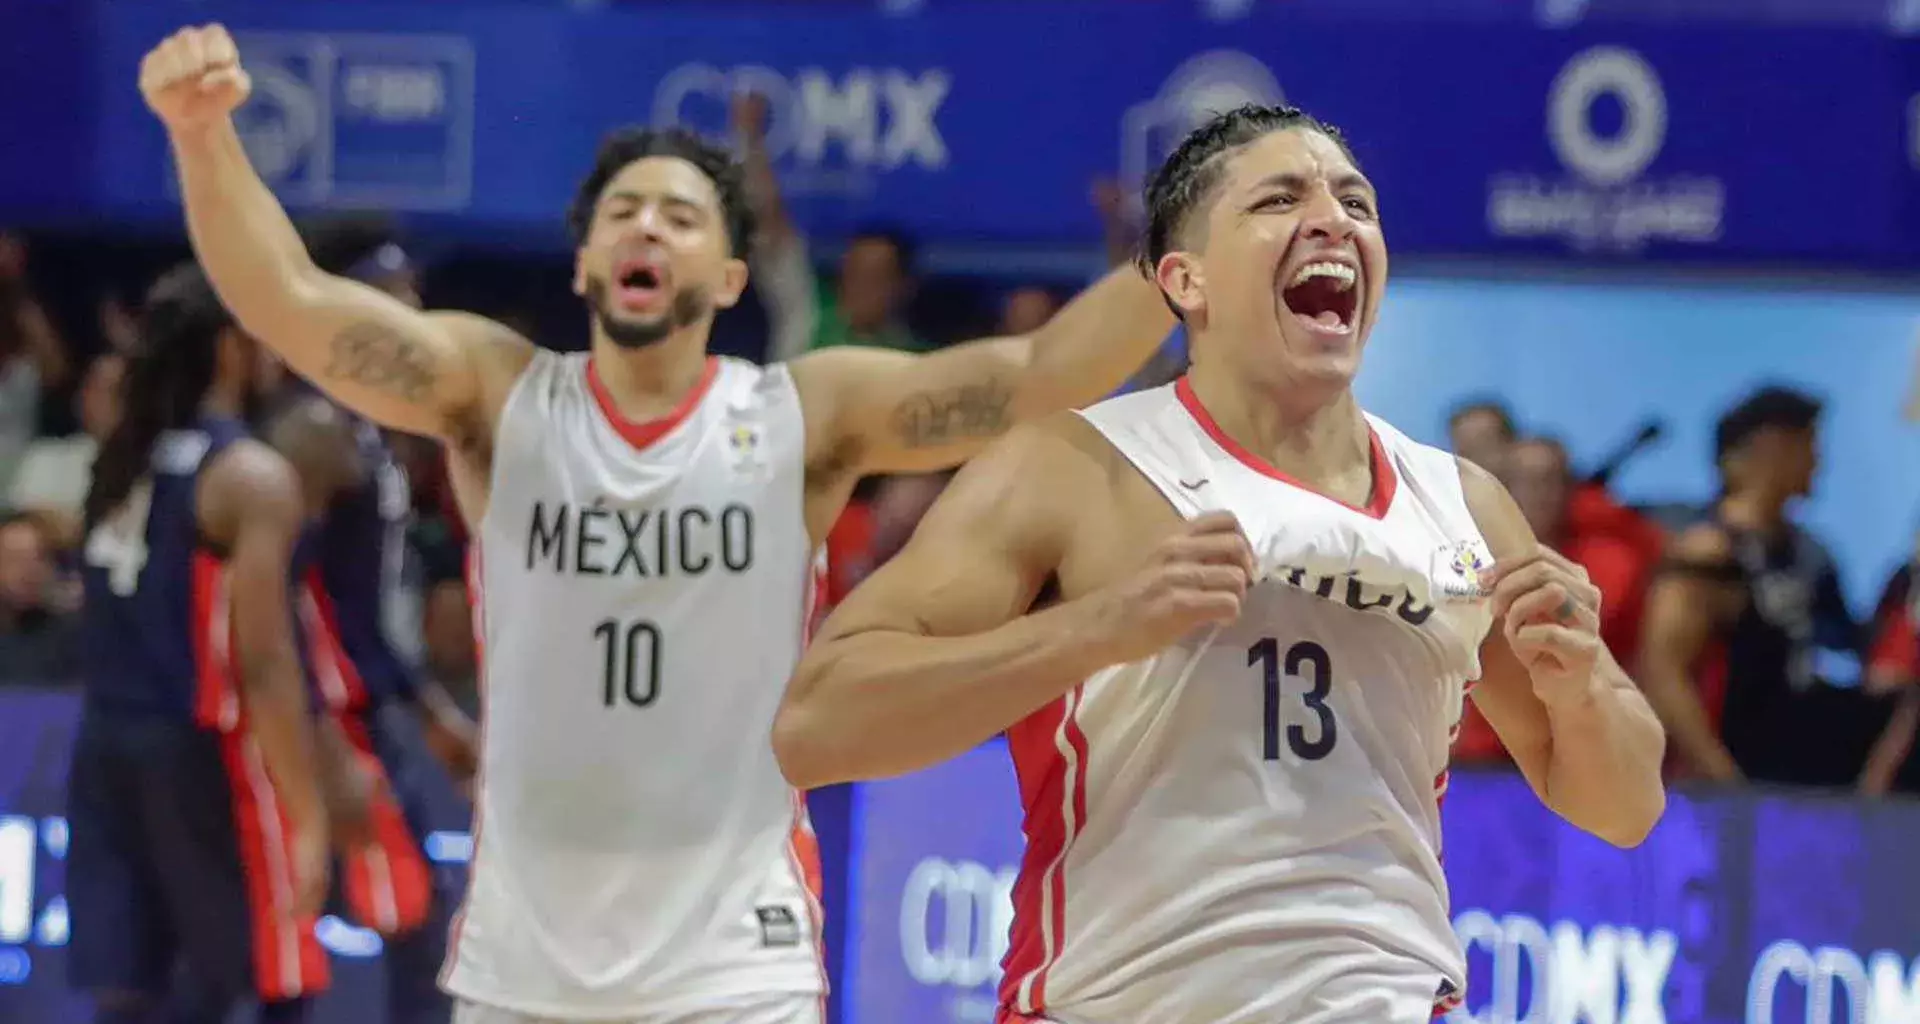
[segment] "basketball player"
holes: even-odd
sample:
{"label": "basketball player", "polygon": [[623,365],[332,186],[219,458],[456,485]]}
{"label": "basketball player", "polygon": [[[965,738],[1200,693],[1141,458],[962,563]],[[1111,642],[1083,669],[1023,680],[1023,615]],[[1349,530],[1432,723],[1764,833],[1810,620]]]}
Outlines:
{"label": "basketball player", "polygon": [[864,474],[935,469],[963,460],[1018,419],[1099,397],[1141,364],[1172,325],[1154,290],[1118,274],[1094,286],[1033,336],[966,345],[925,357],[852,346],[826,350],[769,370],[705,355],[713,315],[742,294],[749,223],[737,164],[685,132],[623,130],[610,138],[574,204],[575,288],[589,303],[592,353],[560,356],[475,315],[422,312],[314,265],[279,207],[248,163],[229,116],[250,90],[227,32],[215,27],[179,32],[142,63],[142,89],[171,136],[195,248],[238,320],[336,399],[384,426],[443,438],[464,512],[476,526],[486,713],[472,882],[444,977],[462,1024],[561,1020],[793,1024],[821,1019],[814,845],[801,801],[780,776],[767,736],[802,639],[812,552]]}
{"label": "basketball player", "polygon": [[803,787],[914,771],[1007,732],[1025,802],[1027,842],[1002,990],[1002,1021],[1217,1024],[1421,1021],[1464,991],[1464,958],[1449,923],[1438,814],[1451,738],[1467,684],[1542,799],[1574,824],[1621,846],[1639,842],[1662,811],[1660,726],[1596,636],[1595,593],[1576,567],[1536,544],[1505,490],[1475,466],[1417,443],[1358,407],[1350,390],[1385,287],[1387,260],[1376,194],[1335,131],[1293,108],[1248,106],[1217,117],[1186,138],[1151,183],[1144,264],[1188,326],[1194,363],[1179,382],[1023,428],[961,470],[903,553],[854,591],[807,653],[776,726],[775,749],[790,780]]}
{"label": "basketball player", "polygon": [[70,778],[68,886],[72,920],[70,979],[77,988],[97,993],[99,1022],[219,1022],[236,1003],[258,997],[264,1022],[300,1021],[308,998],[328,985],[327,959],[313,937],[314,912],[326,889],[328,829],[292,623],[289,572],[308,508],[292,468],[243,425],[257,356],[196,268],[186,265],[160,279],[147,301],[139,350],[130,356],[123,418],[101,446],[85,508],[83,666],[86,701]]}
{"label": "basketball player", "polygon": [[[265,436],[299,471],[308,491],[321,494],[325,512],[310,538],[311,568],[302,582],[301,617],[308,638],[316,703],[331,712],[378,792],[364,834],[343,838],[341,890],[346,915],[383,935],[388,1019],[393,1024],[444,1024],[452,1011],[437,982],[454,895],[439,890],[423,852],[427,807],[411,748],[389,728],[389,709],[411,711],[457,783],[474,770],[473,725],[437,683],[419,679],[387,636],[387,604],[397,591],[411,497],[407,482],[378,428],[327,400],[304,382],[288,378]],[[412,264],[386,221],[370,216],[333,218],[310,226],[306,242],[318,265],[384,291],[402,302],[419,305]]]}

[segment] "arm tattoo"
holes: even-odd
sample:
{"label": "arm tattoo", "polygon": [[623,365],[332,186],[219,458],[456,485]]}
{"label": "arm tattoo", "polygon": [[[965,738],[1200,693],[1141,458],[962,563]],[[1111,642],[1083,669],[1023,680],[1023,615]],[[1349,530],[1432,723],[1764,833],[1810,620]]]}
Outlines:
{"label": "arm tattoo", "polygon": [[989,376],[983,380],[953,388],[913,394],[897,406],[892,415],[892,425],[901,443],[910,448],[936,447],[965,440],[992,437],[1005,432],[1012,424],[1009,410],[1014,390],[998,376]]}
{"label": "arm tattoo", "polygon": [[435,376],[429,357],[418,344],[401,333],[372,322],[364,321],[346,326],[331,342],[331,359],[325,373],[330,377],[394,394],[411,402],[426,401]]}

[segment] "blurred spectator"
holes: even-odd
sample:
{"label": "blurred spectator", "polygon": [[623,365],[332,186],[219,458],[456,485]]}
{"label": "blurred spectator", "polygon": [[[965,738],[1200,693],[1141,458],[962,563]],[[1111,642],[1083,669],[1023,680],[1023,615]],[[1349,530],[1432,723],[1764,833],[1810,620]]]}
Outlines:
{"label": "blurred spectator", "polygon": [[1920,757],[1915,756],[1916,731],[1920,729],[1920,588],[1916,588],[1916,575],[1920,573],[1920,544],[1911,559],[1891,575],[1875,611],[1867,651],[1866,686],[1871,693],[1893,695],[1898,705],[1871,758],[1862,779],[1862,790],[1871,795],[1892,790],[1920,796]]}
{"label": "blurred spectator", "polygon": [[1758,391],[1722,417],[1715,432],[1715,453],[1722,494],[1705,519],[1681,532],[1649,594],[1639,678],[1669,731],[1671,751],[1683,769],[1706,777],[1827,786],[1852,785],[1859,778],[1872,743],[1886,721],[1886,708],[1859,690],[1859,638],[1827,549],[1789,518],[1790,504],[1810,493],[1817,463],[1818,400],[1782,387]]}
{"label": "blurred spectator", "polygon": [[68,366],[63,343],[26,279],[28,253],[25,241],[16,236],[0,231],[0,494],[7,494],[20,459],[39,428],[42,393],[64,385]]}
{"label": "blurred spectator", "polygon": [[1060,297],[1043,286],[1029,285],[1016,288],[1007,294],[1003,300],[997,333],[1004,335],[1018,335],[1032,332],[1045,325],[1063,304]]}
{"label": "blurred spectator", "polygon": [[92,466],[100,442],[110,433],[119,419],[121,404],[120,390],[125,368],[124,357],[113,351],[97,356],[88,367],[75,398],[76,414],[83,432],[65,437],[37,439],[25,451],[8,496],[12,508],[41,517],[61,550],[74,547],[79,542],[82,507],[91,478]]}
{"label": "blurred spectator", "polygon": [[0,683],[66,683],[75,677],[78,669],[70,602],[58,599],[56,568],[45,530],[31,517],[17,513],[0,517]]}
{"label": "blurred spectator", "polygon": [[829,289],[816,276],[806,240],[789,215],[765,145],[769,107],[763,97],[743,93],[733,101],[732,120],[747,172],[748,192],[760,227],[750,259],[752,279],[767,311],[771,332],[767,361],[786,360],[810,349],[847,345],[862,345],[915,351],[925,347],[904,322],[904,312],[913,290],[913,244],[901,233],[877,226],[856,233],[842,257],[836,283]]}
{"label": "blurred spectator", "polygon": [[1479,399],[1458,406],[1449,416],[1448,429],[1451,448],[1455,453],[1501,479],[1506,479],[1508,453],[1517,433],[1514,419],[1505,405],[1497,400]]}

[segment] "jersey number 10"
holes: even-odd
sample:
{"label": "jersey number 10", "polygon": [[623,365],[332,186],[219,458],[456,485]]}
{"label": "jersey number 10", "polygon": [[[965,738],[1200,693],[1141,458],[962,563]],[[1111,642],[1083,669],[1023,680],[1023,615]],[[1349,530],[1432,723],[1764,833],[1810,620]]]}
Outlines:
{"label": "jersey number 10", "polygon": [[1248,648],[1248,666],[1261,669],[1263,689],[1264,760],[1280,761],[1283,676],[1306,680],[1307,688],[1299,699],[1318,721],[1312,734],[1301,724],[1287,725],[1285,729],[1287,747],[1302,761],[1318,761],[1328,756],[1335,747],[1338,731],[1333,709],[1326,702],[1332,687],[1331,657],[1324,647],[1311,641],[1296,642],[1282,654],[1277,639],[1269,637],[1260,639]]}
{"label": "jersey number 10", "polygon": [[594,627],[593,634],[601,643],[604,659],[603,704],[610,708],[622,703],[635,707],[648,707],[658,698],[662,655],[662,638],[658,626],[650,621],[640,620],[629,623],[607,618]]}

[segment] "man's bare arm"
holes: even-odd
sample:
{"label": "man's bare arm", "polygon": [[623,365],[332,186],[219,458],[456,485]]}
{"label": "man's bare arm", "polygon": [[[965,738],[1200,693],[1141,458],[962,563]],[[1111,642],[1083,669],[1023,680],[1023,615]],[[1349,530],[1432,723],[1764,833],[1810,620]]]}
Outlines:
{"label": "man's bare arm", "polygon": [[[1660,772],[1665,739],[1659,722],[1631,679],[1595,637],[1599,655],[1586,686],[1546,701],[1536,689],[1531,671],[1517,658],[1505,623],[1497,622],[1480,650],[1482,673],[1472,697],[1542,801],[1568,822],[1618,846],[1638,845],[1657,822],[1666,801]],[[1462,460],[1462,479],[1471,511],[1498,564],[1519,564],[1539,553],[1540,545],[1504,487],[1483,470]]]}
{"label": "man's bare arm", "polygon": [[1038,428],[1017,432],[964,469],[932,508],[905,549],[852,592],[828,620],[799,665],[774,727],[774,749],[789,780],[801,788],[902,774],[948,759],[984,741],[1063,693],[1099,666],[1083,607],[1063,606],[1030,616],[1025,614],[1066,551],[1071,488],[1100,475],[1066,439]]}
{"label": "man's bare arm", "polygon": [[254,442],[241,442],[223,452],[204,478],[199,494],[200,513],[210,538],[226,546],[234,646],[247,719],[294,829],[324,848],[328,826],[303,671],[295,645],[289,571],[294,547],[306,519],[299,482],[293,468],[273,450]]}
{"label": "man's bare arm", "polygon": [[901,774],[951,758],[1008,728],[1105,667],[1154,655],[1200,627],[1234,619],[1251,578],[1252,554],[1232,517],[1215,514],[1180,523],[1130,573],[1040,612],[1027,612],[1046,584],[1075,560],[1075,545],[1083,543],[1091,509],[1114,502],[1111,463],[1095,446],[1106,444],[1084,422],[1065,415],[1016,432],[963,469],[932,508],[907,547],[848,597],[810,647],[793,680],[774,729],[774,749],[789,780],[802,787]]}
{"label": "man's bare arm", "polygon": [[286,214],[250,164],[231,119],[252,88],[230,35],[218,25],[181,30],[150,52],[141,66],[141,87],[148,104],[165,125],[178,169],[192,246],[223,301],[246,330],[280,354],[299,373],[362,414],[395,429],[457,441],[467,441],[483,398],[484,373],[497,362],[509,376],[523,366],[531,348],[504,327],[474,316],[423,314],[376,290],[317,269]]}
{"label": "man's bare arm", "polygon": [[1692,770],[1709,779],[1734,782],[1742,775],[1729,750],[1716,734],[1694,677],[1700,657],[1706,651],[1727,601],[1727,583],[1711,578],[1711,572],[1731,566],[1731,551],[1725,533],[1707,524],[1683,532],[1672,544],[1667,565],[1650,586],[1642,628],[1639,670],[1646,695],[1668,730],[1678,751]]}
{"label": "man's bare arm", "polygon": [[984,339],[923,355],[868,348],[838,347],[809,353],[792,361],[792,371],[807,408],[811,449],[836,454],[836,461],[857,475],[890,472],[925,472],[959,464],[1015,425],[1101,399],[1122,385],[1164,342],[1175,323],[1157,288],[1130,268],[1119,268],[1085,290],[1033,335]]}

